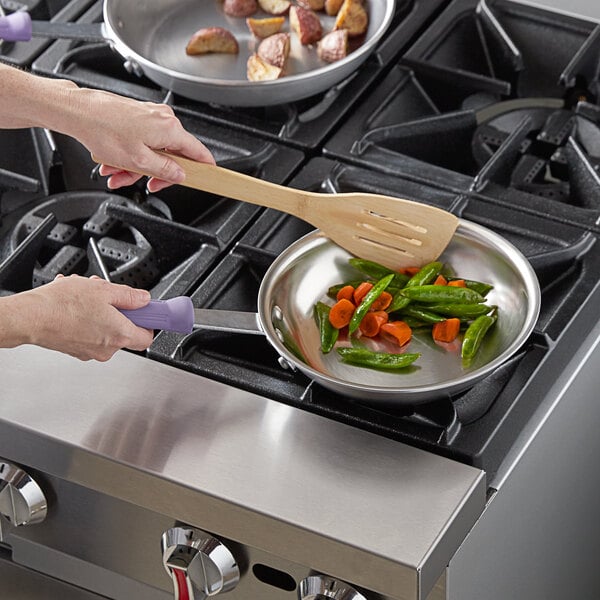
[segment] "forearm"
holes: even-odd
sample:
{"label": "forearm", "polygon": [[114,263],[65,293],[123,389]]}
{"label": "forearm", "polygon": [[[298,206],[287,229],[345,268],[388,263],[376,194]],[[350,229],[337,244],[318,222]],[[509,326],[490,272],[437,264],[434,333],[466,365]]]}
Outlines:
{"label": "forearm", "polygon": [[34,307],[26,294],[18,294],[5,297],[0,297],[0,347],[9,348],[32,342],[31,329],[35,327],[36,319],[34,313]]}
{"label": "forearm", "polygon": [[64,133],[67,132],[74,109],[75,93],[79,90],[73,82],[34,75],[26,71],[0,63],[0,128],[14,128],[43,127]]}

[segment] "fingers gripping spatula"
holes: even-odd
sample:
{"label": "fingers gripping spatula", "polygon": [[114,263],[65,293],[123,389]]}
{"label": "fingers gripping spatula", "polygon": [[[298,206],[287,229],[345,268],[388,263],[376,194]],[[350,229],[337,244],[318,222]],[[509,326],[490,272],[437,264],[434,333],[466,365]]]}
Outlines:
{"label": "fingers gripping spatula", "polygon": [[393,269],[408,266],[420,266],[438,258],[450,241],[458,224],[458,218],[450,213],[432,206],[389,196],[358,192],[331,194],[310,192],[286,187],[216,166],[198,162],[165,153],[184,169],[186,178],[182,185],[192,188],[278,210],[295,216],[313,225],[339,246],[358,257],[374,261]]}

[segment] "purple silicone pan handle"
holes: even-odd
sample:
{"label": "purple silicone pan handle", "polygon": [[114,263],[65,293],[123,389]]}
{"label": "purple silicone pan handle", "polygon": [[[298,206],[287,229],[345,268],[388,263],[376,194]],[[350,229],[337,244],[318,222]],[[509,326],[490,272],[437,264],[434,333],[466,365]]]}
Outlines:
{"label": "purple silicone pan handle", "polygon": [[190,298],[185,296],[180,296],[165,301],[157,300],[151,300],[148,305],[138,309],[128,310],[121,309],[119,310],[135,324],[148,329],[163,330],[181,333],[192,333],[194,322],[194,310],[192,302]]}
{"label": "purple silicone pan handle", "polygon": [[6,16],[0,17],[0,39],[11,42],[24,41],[29,41],[32,37],[32,23],[30,15],[23,11],[17,11]]}

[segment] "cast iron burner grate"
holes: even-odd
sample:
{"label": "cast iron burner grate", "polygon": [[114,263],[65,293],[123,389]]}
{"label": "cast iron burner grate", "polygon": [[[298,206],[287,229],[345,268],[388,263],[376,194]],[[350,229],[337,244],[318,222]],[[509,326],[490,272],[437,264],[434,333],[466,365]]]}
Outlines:
{"label": "cast iron burner grate", "polygon": [[[510,445],[523,419],[533,412],[541,395],[527,393],[541,364],[552,354],[556,340],[568,330],[579,309],[593,292],[600,275],[600,251],[594,235],[580,228],[532,215],[518,215],[510,207],[485,205],[466,196],[353,166],[320,158],[311,160],[290,185],[314,191],[342,192],[354,190],[399,196],[439,206],[492,229],[504,236],[530,258],[542,284],[542,311],[534,332],[528,341],[514,357],[472,388],[457,396],[414,407],[387,405],[363,405],[319,386],[301,374],[280,367],[277,354],[262,336],[225,333],[199,330],[188,336],[161,332],[150,349],[150,357],[219,381],[395,439],[402,440],[483,468],[492,474],[504,449]],[[259,287],[266,270],[283,249],[311,229],[305,222],[272,210],[267,210],[221,262],[202,282],[191,296],[195,306],[200,307],[256,312]]]}
{"label": "cast iron burner grate", "polygon": [[600,131],[597,102],[599,81],[596,67],[600,51],[600,26],[502,1],[455,0],[391,70],[326,146],[325,154],[389,173],[400,172],[414,180],[469,194],[479,195],[590,228],[595,228],[600,214]]}

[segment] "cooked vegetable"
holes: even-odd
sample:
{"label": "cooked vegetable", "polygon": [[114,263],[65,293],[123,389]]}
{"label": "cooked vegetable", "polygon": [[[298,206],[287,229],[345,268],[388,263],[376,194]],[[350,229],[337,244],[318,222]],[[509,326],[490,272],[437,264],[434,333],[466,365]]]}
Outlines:
{"label": "cooked vegetable", "polygon": [[357,258],[351,258],[348,263],[361,272],[374,279],[378,280],[392,273],[394,274],[394,279],[390,285],[396,287],[404,287],[410,278],[408,275],[396,272],[376,262]]}
{"label": "cooked vegetable", "polygon": [[366,314],[360,323],[359,328],[362,334],[367,337],[376,337],[380,332],[381,326],[387,323],[389,318],[388,313],[383,310],[371,311]]}
{"label": "cooked vegetable", "polygon": [[347,299],[345,300],[353,301],[353,296],[356,289],[351,285],[346,285],[339,289],[336,295],[336,300]]}
{"label": "cooked vegetable", "polygon": [[275,17],[263,18],[253,18],[251,17],[246,19],[246,23],[251,33],[255,36],[262,39],[266,38],[279,32],[285,23],[285,17],[279,16],[273,16]]}
{"label": "cooked vegetable", "polygon": [[391,294],[387,291],[383,291],[379,296],[372,304],[370,310],[373,311],[384,311],[388,308],[391,303],[393,298]]}
{"label": "cooked vegetable", "polygon": [[468,363],[476,354],[480,346],[483,339],[488,331],[497,320],[497,312],[495,311],[490,315],[483,315],[479,317],[469,325],[464,335],[462,344],[461,353],[462,358]]}
{"label": "cooked vegetable", "polygon": [[[413,287],[426,285],[435,280],[444,265],[440,262],[434,261],[417,270],[407,282],[404,289]],[[394,312],[402,309],[410,303],[410,299],[402,293],[402,289],[395,295],[391,304],[388,308],[388,312]],[[411,269],[410,266],[404,269]]]}
{"label": "cooked vegetable", "polygon": [[446,317],[431,311],[427,307],[427,309],[412,305],[410,305],[399,312],[404,320],[407,316],[425,323],[433,324],[442,321],[446,319]]}
{"label": "cooked vegetable", "polygon": [[360,279],[341,283],[332,286],[328,288],[327,295],[332,298],[337,298],[337,294],[343,287],[350,286],[354,288],[358,287],[362,282]]}
{"label": "cooked vegetable", "polygon": [[344,29],[332,31],[321,38],[317,44],[317,54],[320,59],[328,63],[332,63],[340,60],[344,58],[348,55],[349,46],[348,41],[348,32]]}
{"label": "cooked vegetable", "polygon": [[224,0],[223,5],[223,10],[225,14],[235,17],[246,17],[255,13],[258,9],[258,5],[256,0]]}
{"label": "cooked vegetable", "polygon": [[314,44],[321,39],[323,32],[321,23],[316,13],[309,9],[304,8],[300,6],[291,6],[290,11],[290,25],[292,29],[297,34],[302,45]]}
{"label": "cooked vegetable", "polygon": [[258,46],[256,53],[262,60],[270,64],[283,70],[286,65],[290,50],[290,33],[277,33],[262,40]]}
{"label": "cooked vegetable", "polygon": [[275,15],[282,15],[288,12],[291,5],[291,2],[288,0],[258,0],[258,3],[261,9],[270,14]]}
{"label": "cooked vegetable", "polygon": [[412,339],[412,330],[405,321],[394,321],[393,322],[389,322],[381,326],[380,331],[385,338],[396,343],[400,346],[407,344]]}
{"label": "cooked vegetable", "polygon": [[445,277],[441,274],[439,274],[433,283],[433,285],[448,285],[448,282]]}
{"label": "cooked vegetable", "polygon": [[349,324],[349,333],[352,334],[358,327],[362,319],[370,309],[373,303],[393,280],[394,275],[390,274],[380,280],[369,290],[355,310]]}
{"label": "cooked vegetable", "polygon": [[239,51],[239,46],[237,40],[231,32],[221,27],[209,27],[200,29],[193,34],[186,47],[186,54],[191,55],[199,55],[211,53],[218,53],[237,54]]}
{"label": "cooked vegetable", "polygon": [[247,59],[247,77],[249,81],[262,81],[275,80],[282,76],[283,70],[282,68],[272,65],[258,56],[258,54],[254,53]]}
{"label": "cooked vegetable", "polygon": [[478,304],[439,304],[427,305],[427,311],[442,315],[464,319],[473,319],[483,314],[489,313],[494,307],[480,303]]}
{"label": "cooked vegetable", "polygon": [[401,369],[409,366],[420,357],[420,353],[401,353],[397,354],[374,352],[360,348],[349,348],[345,347],[336,349],[344,361],[357,366],[364,366],[369,368],[388,369]]}
{"label": "cooked vegetable", "polygon": [[399,293],[405,296],[410,300],[430,304],[459,303],[472,304],[481,303],[485,301],[484,297],[474,290],[467,288],[445,286],[425,285],[410,287],[408,285]]}
{"label": "cooked vegetable", "polygon": [[340,329],[348,325],[353,317],[356,309],[355,305],[347,299],[340,299],[331,309],[329,315],[330,324],[337,329]]}
{"label": "cooked vegetable", "polygon": [[368,15],[360,0],[344,0],[342,5],[337,14],[334,30],[347,29],[350,37],[360,36],[366,32],[368,25]]}
{"label": "cooked vegetable", "polygon": [[322,302],[317,302],[314,310],[320,334],[321,349],[323,353],[327,353],[331,351],[335,344],[339,336],[339,330],[332,325],[329,319],[330,307]]}
{"label": "cooked vegetable", "polygon": [[450,281],[446,284],[452,287],[467,287],[465,281],[462,279],[455,279]]}
{"label": "cooked vegetable", "polygon": [[353,300],[355,305],[358,306],[369,291],[373,288],[373,284],[369,282],[361,282],[356,288],[353,294]]}
{"label": "cooked vegetable", "polygon": [[466,287],[475,290],[483,296],[485,296],[493,289],[493,285],[473,280],[463,279],[465,283]]}
{"label": "cooked vegetable", "polygon": [[461,322],[459,318],[450,318],[434,324],[432,328],[432,336],[434,340],[441,342],[453,342],[459,334]]}

